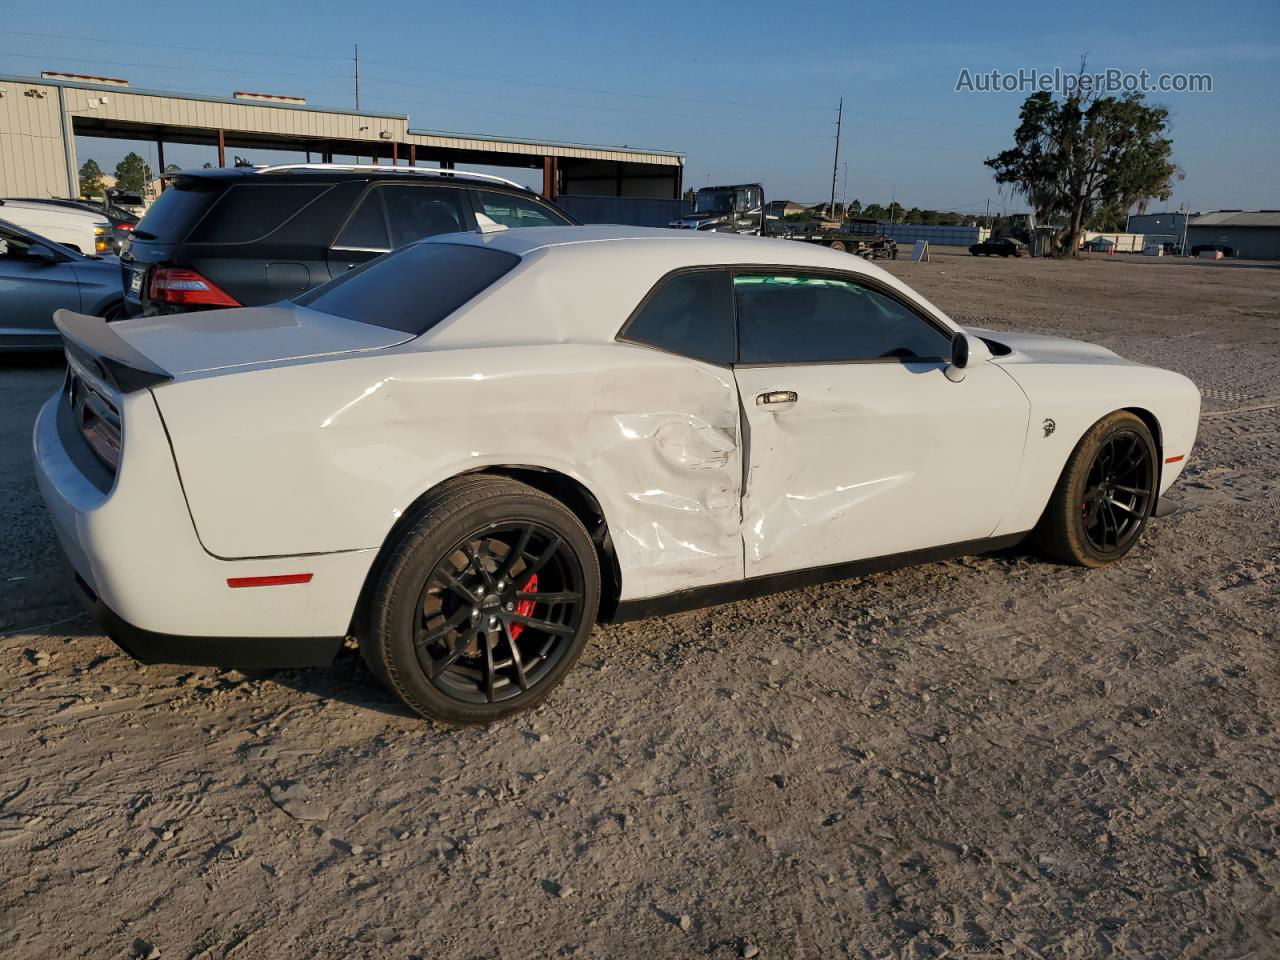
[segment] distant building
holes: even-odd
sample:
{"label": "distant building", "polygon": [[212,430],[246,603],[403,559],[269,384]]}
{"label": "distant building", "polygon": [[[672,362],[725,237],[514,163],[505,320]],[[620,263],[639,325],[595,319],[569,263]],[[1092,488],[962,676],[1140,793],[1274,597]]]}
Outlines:
{"label": "distant building", "polygon": [[1192,218],[1187,229],[1188,249],[1213,246],[1222,249],[1228,256],[1252,259],[1280,259],[1280,210],[1243,211],[1235,210],[1223,210]]}
{"label": "distant building", "polygon": [[1188,218],[1193,219],[1200,215],[1195,213],[1173,212],[1162,212],[1133,215],[1127,218],[1126,232],[1174,239],[1177,243],[1182,241],[1184,226]]}

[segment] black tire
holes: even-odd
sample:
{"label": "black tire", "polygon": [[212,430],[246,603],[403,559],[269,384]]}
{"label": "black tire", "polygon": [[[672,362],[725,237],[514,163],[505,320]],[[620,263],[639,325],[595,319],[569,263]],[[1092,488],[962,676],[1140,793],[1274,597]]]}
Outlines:
{"label": "black tire", "polygon": [[111,305],[104,310],[102,315],[104,320],[108,322],[114,322],[126,318],[125,309],[123,303],[118,302]]}
{"label": "black tire", "polygon": [[485,724],[537,705],[562,680],[584,649],[596,618],[600,594],[600,577],[595,549],[580,520],[558,500],[507,477],[460,477],[429,495],[404,522],[374,573],[359,640],[362,655],[373,673],[410,708],[422,715],[448,724]]}
{"label": "black tire", "polygon": [[1068,459],[1051,498],[1033,534],[1033,544],[1045,557],[1064,563],[1096,568],[1115,561],[1129,552],[1140,537],[1155,505],[1159,472],[1157,447],[1145,422],[1128,411],[1116,411],[1096,423],[1086,432]]}
{"label": "black tire", "polygon": [[837,252],[847,252],[847,245],[842,241],[837,240],[830,243],[830,249]]}

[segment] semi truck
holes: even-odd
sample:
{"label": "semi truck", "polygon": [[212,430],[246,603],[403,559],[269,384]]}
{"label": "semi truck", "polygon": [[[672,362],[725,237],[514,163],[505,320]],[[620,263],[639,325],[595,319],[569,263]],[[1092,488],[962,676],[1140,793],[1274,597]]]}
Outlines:
{"label": "semi truck", "polygon": [[896,259],[898,245],[885,235],[878,221],[862,218],[833,223],[826,221],[787,221],[768,215],[762,183],[703,187],[694,194],[694,211],[669,222],[670,228],[767,236],[815,244],[870,259]]}

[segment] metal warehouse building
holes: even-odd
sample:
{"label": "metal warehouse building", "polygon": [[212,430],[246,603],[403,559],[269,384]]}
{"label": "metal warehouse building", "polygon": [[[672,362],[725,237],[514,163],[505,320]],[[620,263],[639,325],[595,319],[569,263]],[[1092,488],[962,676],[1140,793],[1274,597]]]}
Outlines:
{"label": "metal warehouse building", "polygon": [[1280,210],[1256,211],[1216,211],[1191,220],[1187,229],[1187,241],[1190,248],[1206,245],[1214,245],[1231,249],[1230,256],[1252,259],[1280,259]]}
{"label": "metal warehouse building", "polygon": [[561,194],[679,199],[685,156],[674,152],[495,137],[410,129],[407,116],[312,107],[294,99],[244,93],[226,98],[137,89],[105,78],[28,77],[0,75],[0,196],[39,196],[73,198],[79,194],[75,136],[131,139],[156,142],[160,170],[164,169],[164,143],[216,145],[219,166],[227,166],[228,150],[279,149],[309,152],[314,161],[329,161],[334,156],[356,156],[363,162],[417,165],[425,160],[449,169],[459,163],[541,169],[544,195],[553,200]]}

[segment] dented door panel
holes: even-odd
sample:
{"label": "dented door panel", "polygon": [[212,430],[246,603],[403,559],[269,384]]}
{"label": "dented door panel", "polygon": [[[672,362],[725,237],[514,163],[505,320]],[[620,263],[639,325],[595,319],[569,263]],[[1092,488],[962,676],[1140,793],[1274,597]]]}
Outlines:
{"label": "dented door panel", "polygon": [[[993,532],[1005,510],[1021,458],[1027,420],[1028,401],[1013,380],[992,364],[977,363],[958,384],[944,377],[941,362],[867,363],[742,367],[735,370],[744,411],[748,472],[743,511],[744,566],[749,577],[845,562],[986,537]],[[795,402],[757,403],[761,395],[795,392]]]}

